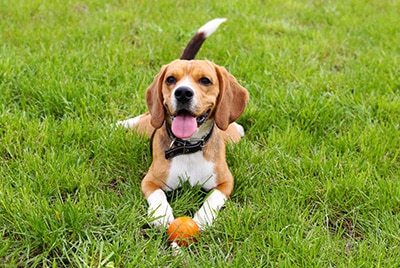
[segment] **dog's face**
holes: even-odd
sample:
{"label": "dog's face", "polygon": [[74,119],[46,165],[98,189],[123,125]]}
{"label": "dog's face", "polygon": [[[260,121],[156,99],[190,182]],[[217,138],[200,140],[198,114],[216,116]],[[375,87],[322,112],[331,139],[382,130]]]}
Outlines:
{"label": "dog's face", "polygon": [[248,91],[240,85],[233,76],[228,73],[225,68],[216,65],[210,61],[200,60],[177,60],[167,65],[163,66],[161,70],[147,90],[146,96],[148,105],[152,118],[151,123],[156,128],[160,128],[165,120],[170,124],[173,132],[179,138],[190,138],[202,124],[205,120],[214,121],[220,129],[224,130],[241,115],[248,101]]}
{"label": "dog's face", "polygon": [[213,110],[216,105],[217,99],[219,92],[219,81],[213,65],[208,62],[202,62],[194,61],[190,62],[184,61],[175,61],[167,67],[164,77],[164,84],[162,88],[163,104],[168,115],[176,116],[182,113],[186,113],[198,118]]}

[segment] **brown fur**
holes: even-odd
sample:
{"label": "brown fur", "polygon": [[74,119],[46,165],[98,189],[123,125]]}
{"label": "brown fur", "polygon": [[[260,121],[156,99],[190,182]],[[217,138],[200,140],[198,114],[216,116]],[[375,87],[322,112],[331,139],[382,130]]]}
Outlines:
{"label": "brown fur", "polygon": [[[137,131],[150,137],[155,127],[159,129],[155,134],[153,142],[153,161],[147,174],[142,182],[142,189],[146,198],[157,189],[165,189],[165,181],[168,176],[170,160],[164,158],[164,153],[168,148],[171,141],[166,133],[166,126],[164,122],[177,112],[173,110],[171,93],[174,86],[168,86],[165,82],[166,77],[173,76],[179,81],[189,77],[190,83],[196,85],[195,89],[198,102],[193,113],[199,116],[210,109],[209,121],[214,119],[217,127],[211,138],[203,150],[204,158],[215,163],[215,172],[217,176],[217,189],[228,197],[233,189],[233,178],[225,160],[225,142],[238,142],[241,136],[236,127],[231,124],[241,115],[248,101],[248,93],[224,67],[220,67],[209,61],[199,60],[190,61],[182,60],[177,60],[163,67],[147,90],[146,96],[149,112],[141,117],[135,127]],[[201,86],[197,81],[203,77],[208,77],[212,82],[212,86]]]}

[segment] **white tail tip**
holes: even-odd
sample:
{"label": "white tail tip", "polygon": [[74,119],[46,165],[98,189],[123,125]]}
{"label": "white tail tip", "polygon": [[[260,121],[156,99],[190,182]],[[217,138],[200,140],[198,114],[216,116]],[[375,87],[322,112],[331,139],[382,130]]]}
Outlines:
{"label": "white tail tip", "polygon": [[201,27],[199,28],[198,33],[202,32],[204,33],[206,38],[207,38],[216,31],[219,26],[228,19],[224,18],[217,18],[208,22]]}

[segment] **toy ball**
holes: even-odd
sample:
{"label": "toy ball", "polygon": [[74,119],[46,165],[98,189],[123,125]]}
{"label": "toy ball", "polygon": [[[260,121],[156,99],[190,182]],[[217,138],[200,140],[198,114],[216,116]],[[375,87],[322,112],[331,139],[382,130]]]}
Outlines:
{"label": "toy ball", "polygon": [[169,241],[171,242],[175,242],[180,246],[187,246],[191,242],[197,242],[196,237],[200,234],[200,230],[198,226],[194,220],[192,218],[188,217],[180,217],[176,219],[169,225],[168,229]]}

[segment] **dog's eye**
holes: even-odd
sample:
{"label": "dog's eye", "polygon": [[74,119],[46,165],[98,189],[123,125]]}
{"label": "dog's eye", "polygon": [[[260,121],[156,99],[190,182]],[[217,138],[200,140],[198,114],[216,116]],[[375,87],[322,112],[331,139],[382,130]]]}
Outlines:
{"label": "dog's eye", "polygon": [[171,76],[170,76],[166,78],[166,83],[168,86],[176,84],[177,81],[175,77]]}
{"label": "dog's eye", "polygon": [[212,84],[212,82],[207,77],[203,77],[201,78],[200,78],[198,82],[200,82],[198,83],[204,86],[211,86]]}

